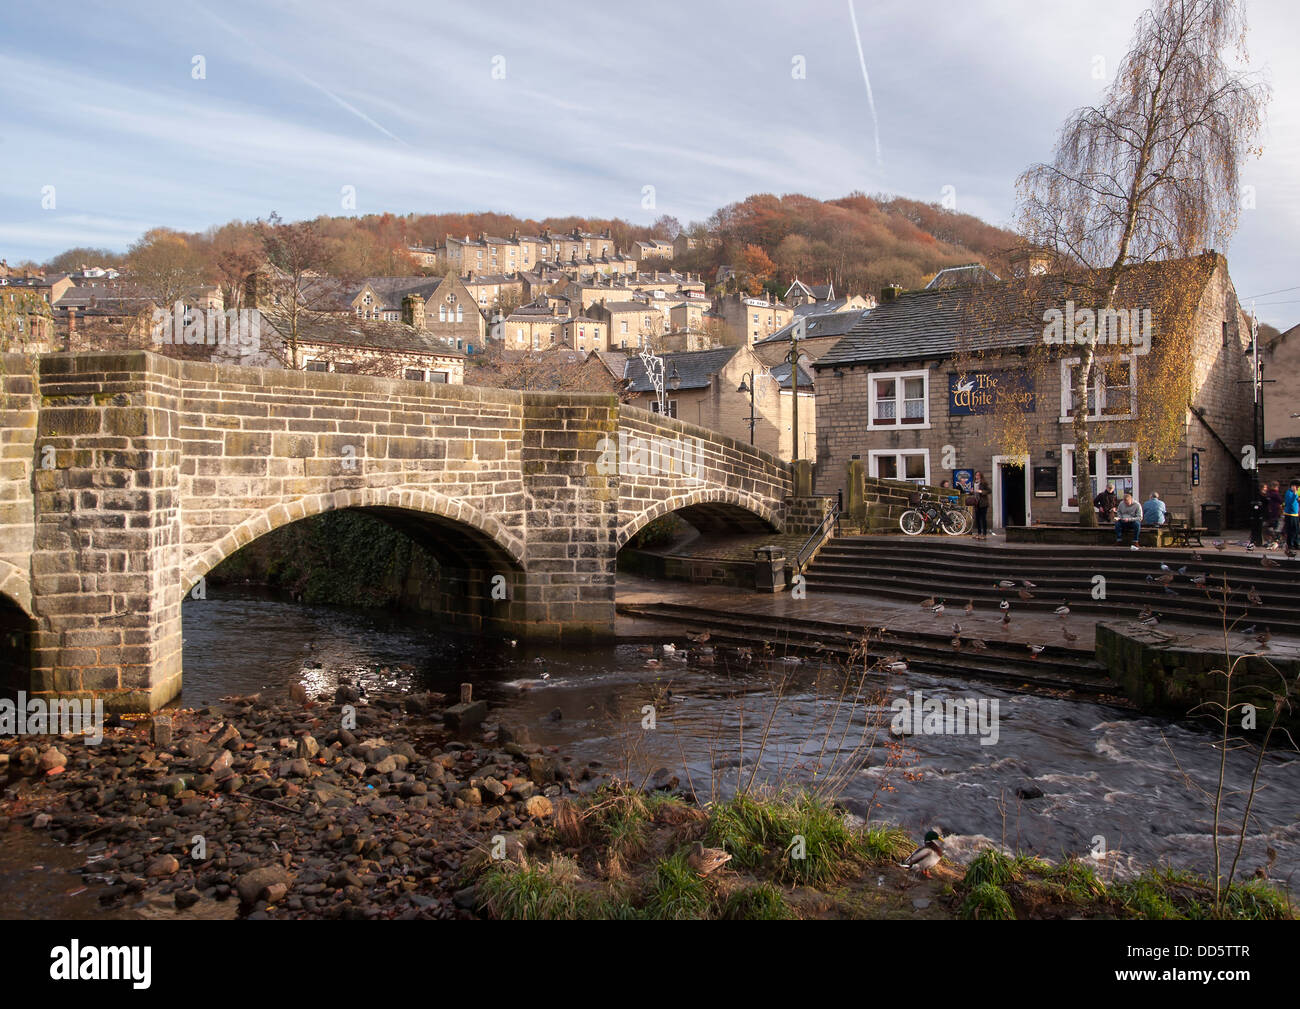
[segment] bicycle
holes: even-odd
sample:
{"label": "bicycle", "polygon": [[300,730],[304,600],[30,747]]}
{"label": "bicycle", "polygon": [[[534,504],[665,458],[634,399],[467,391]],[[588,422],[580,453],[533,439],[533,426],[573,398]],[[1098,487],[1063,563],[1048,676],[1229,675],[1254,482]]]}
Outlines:
{"label": "bicycle", "polygon": [[921,493],[915,505],[904,512],[899,519],[900,527],[905,534],[912,536],[919,535],[927,529],[939,529],[948,535],[961,535],[968,531],[972,524],[973,520],[968,510],[946,501],[939,502],[931,499],[926,493]]}

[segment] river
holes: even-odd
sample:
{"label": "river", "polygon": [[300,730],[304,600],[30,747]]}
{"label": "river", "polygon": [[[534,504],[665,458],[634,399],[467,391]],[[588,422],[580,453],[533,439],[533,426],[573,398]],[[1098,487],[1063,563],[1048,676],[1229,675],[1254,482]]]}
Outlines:
{"label": "river", "polygon": [[[1104,873],[1124,877],[1135,868],[1163,864],[1213,872],[1211,804],[1199,789],[1214,791],[1219,753],[1210,728],[1148,717],[1105,705],[907,671],[867,680],[865,695],[852,702],[863,674],[805,661],[718,662],[707,668],[649,656],[646,644],[627,642],[564,652],[443,633],[431,617],[299,604],[247,589],[220,587],[185,607],[185,706],[200,705],[225,695],[283,688],[296,677],[313,689],[331,689],[341,674],[373,687],[454,691],[467,679],[500,717],[528,728],[531,738],[639,781],[663,767],[702,797],[735,789],[736,782],[825,783],[853,813],[899,823],[919,836],[932,826],[951,838],[955,854],[992,841],[1054,858],[1073,853],[1105,852]],[[1241,865],[1247,874],[1263,863],[1269,846],[1278,853],[1270,875],[1285,880],[1300,864],[1300,759],[1267,755]],[[997,701],[997,741],[985,746],[978,734],[916,734],[899,740],[888,731],[896,699],[914,700],[919,689],[924,700]],[[1229,753],[1229,788],[1247,788],[1256,753],[1245,747]],[[1228,799],[1225,823],[1239,823],[1243,795]],[[691,642],[665,634],[660,641],[686,648]],[[1225,859],[1231,859],[1232,838],[1224,836]]]}

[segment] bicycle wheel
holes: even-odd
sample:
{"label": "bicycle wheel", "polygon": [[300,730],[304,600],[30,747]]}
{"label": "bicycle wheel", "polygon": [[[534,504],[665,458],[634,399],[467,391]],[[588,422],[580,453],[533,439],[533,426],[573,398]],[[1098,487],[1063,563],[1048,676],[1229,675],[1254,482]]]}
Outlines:
{"label": "bicycle wheel", "polygon": [[919,535],[925,528],[925,519],[919,510],[913,508],[906,511],[901,515],[899,521],[900,527],[905,534],[912,536]]}
{"label": "bicycle wheel", "polygon": [[963,535],[968,532],[974,522],[968,510],[954,508],[946,510],[941,517],[941,526],[948,535]]}

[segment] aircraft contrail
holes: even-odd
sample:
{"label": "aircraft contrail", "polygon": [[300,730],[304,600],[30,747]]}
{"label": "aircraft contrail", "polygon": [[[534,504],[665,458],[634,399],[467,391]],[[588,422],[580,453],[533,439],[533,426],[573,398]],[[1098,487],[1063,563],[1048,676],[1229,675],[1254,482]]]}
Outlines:
{"label": "aircraft contrail", "polygon": [[876,159],[878,169],[883,167],[883,161],[880,141],[878,120],[871,86],[864,55],[852,0],[848,0],[848,7],[866,90],[868,102],[872,116]]}
{"label": "aircraft contrail", "polygon": [[[403,144],[407,143],[369,116],[337,95],[321,84],[295,68],[289,68],[292,73],[306,84],[324,94],[341,107],[391,139]],[[267,50],[247,35],[212,12],[195,0],[191,0],[192,5],[197,8],[227,31],[234,35],[250,48],[268,55]]]}

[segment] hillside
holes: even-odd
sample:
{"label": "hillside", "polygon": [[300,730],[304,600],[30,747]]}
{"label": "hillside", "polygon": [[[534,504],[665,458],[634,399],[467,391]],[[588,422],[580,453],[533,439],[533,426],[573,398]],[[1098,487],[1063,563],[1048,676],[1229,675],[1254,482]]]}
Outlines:
{"label": "hillside", "polygon": [[[718,266],[730,266],[737,274],[736,284],[754,292],[765,288],[783,293],[795,276],[811,283],[833,282],[838,293],[875,293],[888,282],[914,287],[945,266],[980,260],[998,270],[1003,253],[1014,243],[1014,235],[971,216],[903,198],[856,193],[827,202],[800,195],[755,195],[717,210],[707,221],[685,224],[665,215],[650,225],[637,225],[623,220],[582,217],[534,219],[490,212],[329,217],[317,221],[328,249],[331,272],[344,276],[413,274],[421,271],[404,251],[409,244],[439,245],[447,235],[507,234],[609,229],[621,249],[640,238],[673,237],[682,230],[701,241],[697,248],[678,258],[673,266],[716,279]],[[194,235],[156,229],[125,253],[82,248],[68,250],[42,266],[49,271],[74,270],[84,263],[128,267],[135,253],[155,246],[163,236],[212,282],[228,286],[260,257],[261,245],[254,222],[233,221]]]}

